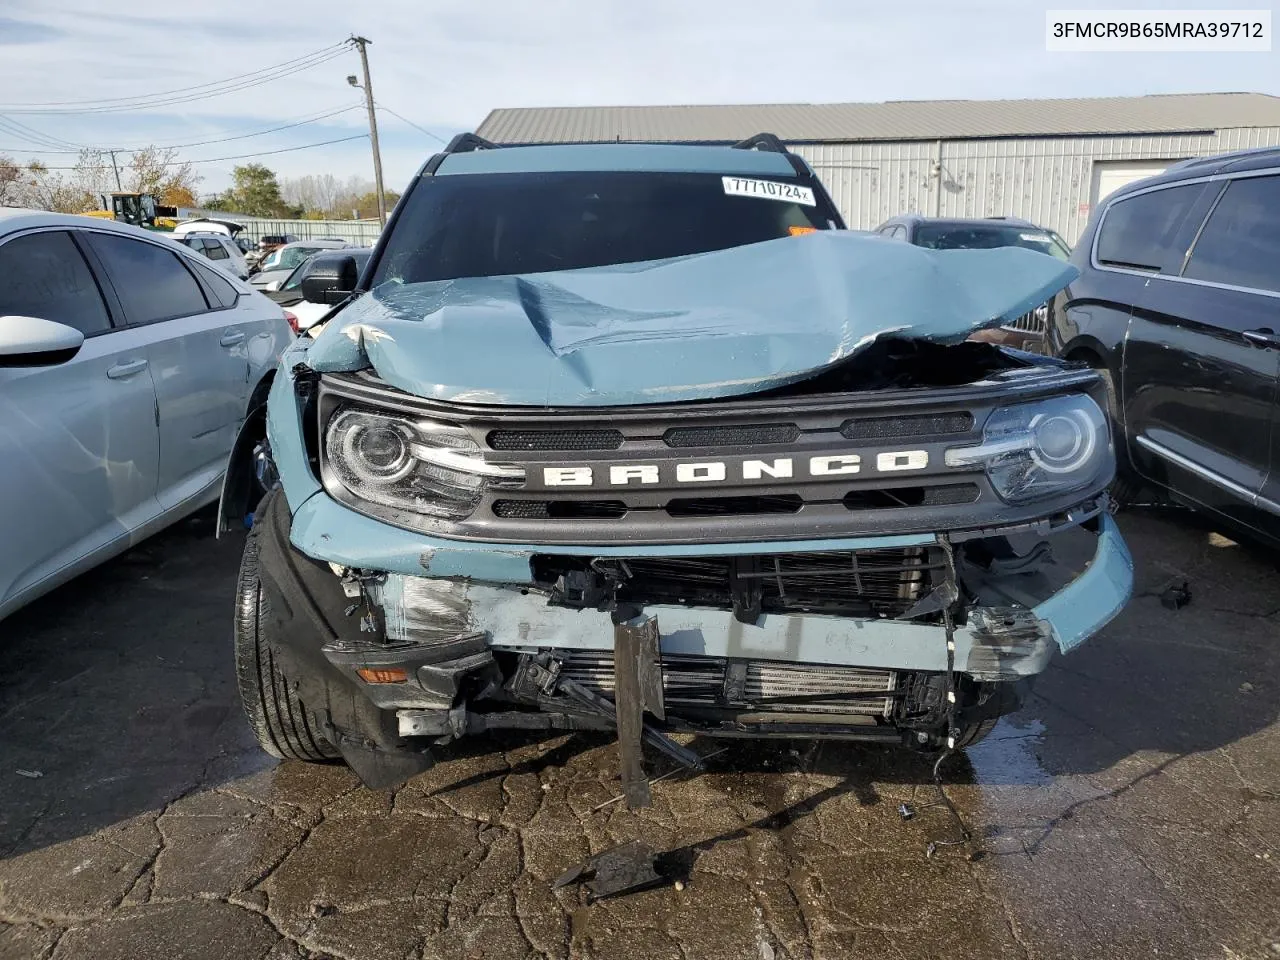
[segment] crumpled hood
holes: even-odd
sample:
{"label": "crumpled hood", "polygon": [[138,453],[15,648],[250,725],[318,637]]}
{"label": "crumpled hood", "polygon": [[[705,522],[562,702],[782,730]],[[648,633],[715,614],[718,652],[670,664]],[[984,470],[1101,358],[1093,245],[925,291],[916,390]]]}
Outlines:
{"label": "crumpled hood", "polygon": [[1009,321],[1041,304],[1079,274],[1074,266],[1022,248],[935,251],[865,234],[825,231],[681,258],[548,273],[378,286],[332,319],[310,348],[307,363],[317,371],[353,371],[370,365],[386,383],[424,398],[481,404],[599,406],[689,400],[747,394],[802,380],[846,359],[885,335],[957,343],[979,329]]}

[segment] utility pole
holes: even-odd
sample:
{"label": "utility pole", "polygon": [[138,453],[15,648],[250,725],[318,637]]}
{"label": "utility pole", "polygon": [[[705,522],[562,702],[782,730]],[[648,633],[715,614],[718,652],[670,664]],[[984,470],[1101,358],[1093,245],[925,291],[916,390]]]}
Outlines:
{"label": "utility pole", "polygon": [[365,93],[368,113],[369,129],[373,155],[378,212],[380,224],[385,227],[386,221],[385,200],[374,99],[372,91],[366,48],[370,41],[363,37],[353,36],[349,39],[357,48],[361,59],[363,74],[363,89]]}
{"label": "utility pole", "polygon": [[108,151],[110,155],[117,188],[117,192],[122,192],[119,168],[116,159],[116,151],[113,150]]}

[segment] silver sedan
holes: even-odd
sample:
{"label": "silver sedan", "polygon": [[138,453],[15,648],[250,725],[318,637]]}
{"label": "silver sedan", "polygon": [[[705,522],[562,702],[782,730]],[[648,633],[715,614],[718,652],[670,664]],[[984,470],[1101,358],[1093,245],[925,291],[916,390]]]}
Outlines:
{"label": "silver sedan", "polygon": [[229,456],[243,425],[256,423],[282,348],[294,338],[280,307],[190,251],[135,227],[82,217],[7,209],[0,214],[0,617],[217,498]]}

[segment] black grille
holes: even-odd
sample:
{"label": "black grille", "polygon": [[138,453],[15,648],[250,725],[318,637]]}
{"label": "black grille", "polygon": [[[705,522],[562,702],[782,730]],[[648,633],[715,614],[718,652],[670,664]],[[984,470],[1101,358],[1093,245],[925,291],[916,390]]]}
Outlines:
{"label": "black grille", "polygon": [[749,446],[757,444],[785,443],[795,441],[800,435],[800,428],[794,424],[765,424],[757,425],[705,427],[685,427],[669,429],[664,435],[664,442],[667,446],[677,448],[727,446]]}
{"label": "black grille", "polygon": [[884,440],[900,438],[954,434],[968,432],[973,426],[972,414],[965,412],[937,415],[913,415],[896,417],[866,418],[844,421],[839,432],[848,439],[865,440]]}
{"label": "black grille", "polygon": [[979,495],[979,488],[973,484],[953,484],[928,487],[903,487],[884,489],[862,489],[851,491],[845,495],[842,502],[849,510],[863,510],[886,509],[920,506],[938,506],[976,502]]}
{"label": "black grille", "polygon": [[798,553],[759,557],[758,570],[738,575],[741,580],[758,579],[762,586],[764,610],[825,609],[835,605],[866,602],[895,614],[903,612],[927,592],[931,572],[941,568],[941,564],[930,564],[926,547],[901,550]]}
{"label": "black grille", "polygon": [[617,519],[626,515],[628,507],[624,502],[613,500],[584,500],[580,501],[566,500],[498,500],[493,503],[493,511],[496,516],[506,519]]}
{"label": "black grille", "polygon": [[507,451],[533,450],[556,451],[601,450],[617,449],[623,444],[623,434],[617,429],[601,429],[597,430],[495,430],[490,432],[487,438],[490,449]]}
{"label": "black grille", "polygon": [[[730,609],[740,606],[753,607],[757,592],[760,611],[767,613],[811,612],[847,616],[898,616],[927,594],[943,564],[935,546],[876,550],[816,552],[739,557],[629,558],[624,561],[597,561],[613,568],[619,583],[618,600],[638,604],[664,603]],[[535,580],[550,585],[568,571],[585,571],[594,576],[599,572],[587,559],[537,554],[534,559]]]}
{"label": "black grille", "polygon": [[677,498],[668,502],[666,508],[668,515],[676,517],[796,513],[804,505],[800,495],[706,497],[698,498]]}

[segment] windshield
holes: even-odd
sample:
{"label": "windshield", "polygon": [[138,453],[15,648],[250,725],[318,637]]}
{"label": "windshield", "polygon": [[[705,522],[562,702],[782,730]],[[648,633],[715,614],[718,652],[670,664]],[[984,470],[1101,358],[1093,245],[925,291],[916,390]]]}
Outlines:
{"label": "windshield", "polygon": [[284,247],[272,252],[264,261],[262,265],[262,271],[293,269],[322,248],[318,247]]}
{"label": "windshield", "polygon": [[1060,260],[1069,260],[1071,250],[1055,232],[1036,227],[1022,227],[1000,224],[966,224],[922,223],[917,227],[914,244],[933,249],[986,249],[1002,247],[1020,247],[1053,256]]}
{"label": "windshield", "polygon": [[309,257],[295,268],[293,271],[279,287],[281,291],[289,290],[299,288],[307,273],[313,258]]}
{"label": "windshield", "polygon": [[759,195],[729,195],[725,180],[751,184],[763,181],[701,173],[565,172],[543,173],[451,175],[423,178],[414,189],[398,217],[372,284],[396,280],[407,283],[564,270],[677,257],[775,239],[815,229],[834,229],[840,220],[809,180],[779,179],[808,203]]}

